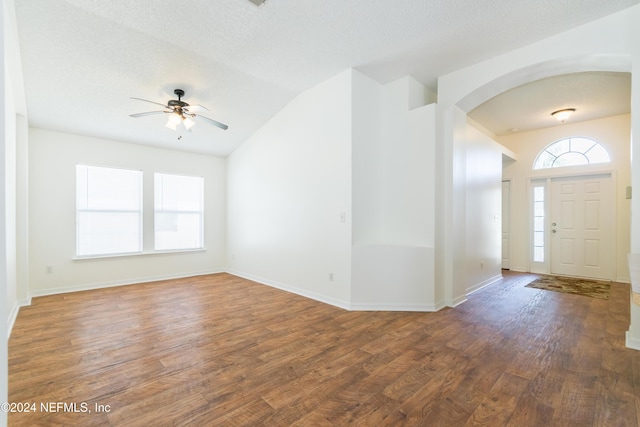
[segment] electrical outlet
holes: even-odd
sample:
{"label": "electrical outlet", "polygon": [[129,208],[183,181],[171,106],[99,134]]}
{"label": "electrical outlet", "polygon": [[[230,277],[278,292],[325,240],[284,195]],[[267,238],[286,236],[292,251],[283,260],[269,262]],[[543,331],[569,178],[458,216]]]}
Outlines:
{"label": "electrical outlet", "polygon": [[51,266],[46,266],[45,269],[46,274],[53,274],[53,267]]}
{"label": "electrical outlet", "polygon": [[333,273],[329,273],[329,281],[334,281],[334,275]]}

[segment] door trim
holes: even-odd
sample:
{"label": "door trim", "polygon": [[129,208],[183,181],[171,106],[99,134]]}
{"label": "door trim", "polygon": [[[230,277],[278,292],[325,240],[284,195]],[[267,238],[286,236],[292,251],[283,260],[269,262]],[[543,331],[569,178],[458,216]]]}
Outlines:
{"label": "door trim", "polygon": [[[558,178],[586,178],[601,175],[609,175],[611,179],[612,198],[611,223],[612,236],[609,249],[611,254],[611,271],[609,280],[615,281],[617,276],[617,270],[618,258],[617,260],[618,220],[617,207],[618,203],[617,184],[617,171],[608,169],[604,170],[599,168],[592,171],[584,171],[573,173],[550,173],[543,175],[529,176],[527,190],[529,195],[528,220],[528,229],[526,235],[528,239],[527,246],[528,267],[529,272],[541,274],[551,274],[550,269],[550,204],[551,180]],[[534,263],[533,258],[533,188],[538,183],[544,183],[545,189],[545,233],[544,237],[545,251],[545,263]],[[545,172],[553,172],[550,170],[545,170]]]}
{"label": "door trim", "polygon": [[[501,265],[502,269],[511,269],[511,245],[510,241],[511,235],[511,226],[510,222],[511,206],[510,207],[511,199],[511,180],[502,180],[502,232],[501,230],[502,237],[502,260]],[[506,200],[505,200],[505,185],[506,187]],[[504,230],[506,223],[507,231]],[[505,239],[506,241],[506,249],[505,246]]]}

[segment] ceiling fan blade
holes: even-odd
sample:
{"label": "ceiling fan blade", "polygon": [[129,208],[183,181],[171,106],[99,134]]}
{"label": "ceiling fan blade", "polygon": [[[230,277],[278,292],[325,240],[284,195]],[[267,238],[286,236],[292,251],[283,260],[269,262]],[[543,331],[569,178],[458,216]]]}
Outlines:
{"label": "ceiling fan blade", "polygon": [[199,112],[204,110],[205,111],[209,111],[209,109],[201,105],[190,105],[186,107],[184,107],[182,108],[186,110],[191,114]]}
{"label": "ceiling fan blade", "polygon": [[151,103],[162,106],[165,108],[170,108],[170,107],[164,104],[159,103],[157,102],[144,99],[135,97],[130,97],[130,99],[133,99],[142,101]]}
{"label": "ceiling fan blade", "polygon": [[147,112],[132,114],[128,116],[135,118],[141,117],[158,114],[169,113],[171,113],[167,111],[150,111],[152,112]]}
{"label": "ceiling fan blade", "polygon": [[193,115],[196,117],[206,120],[212,124],[224,130],[228,129],[228,126],[215,120],[209,118],[201,115]]}

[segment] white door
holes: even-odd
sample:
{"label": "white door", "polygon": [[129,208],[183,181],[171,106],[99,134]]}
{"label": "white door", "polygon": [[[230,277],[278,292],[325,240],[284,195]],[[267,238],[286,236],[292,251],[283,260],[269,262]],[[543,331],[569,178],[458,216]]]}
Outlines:
{"label": "white door", "polygon": [[565,275],[612,280],[613,246],[613,212],[612,181],[611,174],[580,177],[557,178],[551,180],[551,233],[550,237],[551,263],[551,274]]}
{"label": "white door", "polygon": [[509,215],[510,209],[510,181],[503,181],[502,184],[502,269],[510,269],[510,217]]}

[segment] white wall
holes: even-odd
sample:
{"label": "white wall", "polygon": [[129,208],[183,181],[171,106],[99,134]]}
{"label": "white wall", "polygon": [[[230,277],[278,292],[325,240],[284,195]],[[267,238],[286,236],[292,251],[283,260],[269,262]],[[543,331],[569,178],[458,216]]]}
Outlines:
{"label": "white wall", "polygon": [[[7,120],[6,107],[8,103],[6,95],[7,79],[5,75],[6,63],[5,42],[0,44],[0,57],[3,65],[0,71],[0,113],[0,147],[0,242],[5,242],[7,233],[6,212],[9,201],[6,194],[5,187],[7,179],[5,156],[6,148],[6,124]],[[7,297],[6,302],[0,302],[0,402],[8,402],[8,350],[7,345],[9,324],[8,318]],[[0,248],[0,295],[6,296],[10,293],[7,281],[7,247],[4,243]],[[0,7],[0,32],[3,36],[3,42],[6,38],[6,2],[2,0]],[[4,411],[0,411],[0,426],[5,426],[7,422],[7,415]]]}
{"label": "white wall", "polygon": [[[630,17],[635,18],[633,27],[634,31],[631,35],[635,41],[630,48],[632,59],[632,90],[631,107],[632,115],[631,134],[636,136],[632,138],[632,188],[636,189],[636,195],[640,185],[640,113],[640,91],[637,90],[640,86],[640,26],[636,25],[640,19],[640,6],[634,8],[635,14]],[[631,253],[636,255],[640,254],[640,197],[634,197],[631,202]],[[640,304],[631,302],[630,306],[631,310],[631,322],[626,339],[626,346],[640,351]],[[633,280],[632,283],[632,290],[637,298],[640,293],[640,281]],[[634,270],[639,266],[633,265]]]}
{"label": "white wall", "polygon": [[502,150],[498,143],[471,126],[467,126],[466,167],[466,232],[465,273],[467,292],[471,292],[496,280],[501,277],[502,239],[501,226],[502,212],[501,208],[502,190]]}
{"label": "white wall", "polygon": [[351,70],[348,70],[300,94],[228,158],[228,265],[232,273],[340,306],[347,306],[350,298],[350,271],[352,215],[351,204]]}
{"label": "white wall", "polygon": [[442,297],[435,294],[434,277],[434,213],[435,183],[430,179],[434,163],[435,127],[435,105],[426,105],[429,99],[425,88],[411,77],[405,77],[383,86],[356,72],[353,77],[353,232],[351,308],[371,310],[435,310],[443,305]]}
{"label": "white wall", "polygon": [[16,169],[17,173],[16,180],[16,207],[17,211],[16,226],[17,272],[16,309],[11,313],[10,320],[10,331],[17,314],[18,307],[28,304],[29,270],[29,232],[28,228],[29,216],[28,197],[29,193],[28,182],[29,165],[28,148],[28,136],[29,130],[27,117],[23,114],[16,114]]}
{"label": "white wall", "polygon": [[384,242],[386,237],[385,220],[385,143],[384,129],[382,124],[385,119],[384,102],[385,95],[383,86],[379,83],[364,76],[353,73],[359,77],[352,80],[352,162],[351,169],[353,190],[352,197],[353,222],[352,227],[352,242],[354,246],[378,244]]}
{"label": "white wall", "polygon": [[383,179],[385,241],[397,244],[434,247],[434,233],[433,212],[435,183],[430,178],[430,172],[434,167],[435,105],[426,106],[427,102],[425,88],[411,77],[405,77],[384,86],[383,111]]}
{"label": "white wall", "polygon": [[[225,159],[209,156],[194,154],[32,128],[29,137],[29,167],[30,255],[29,266],[30,294],[33,296],[106,286],[217,272],[224,270],[226,257],[225,248],[226,234],[225,230],[226,168]],[[85,164],[142,170],[144,174],[144,252],[153,251],[153,172],[159,172],[203,176],[205,181],[205,251],[140,255],[120,257],[75,260],[75,168],[77,164]],[[53,273],[47,274],[47,266],[53,267]]]}
{"label": "white wall", "polygon": [[359,73],[353,71],[353,136],[352,140],[353,164],[353,207],[354,211],[353,240],[354,245],[361,245],[381,243],[432,247],[434,243],[434,214],[433,210],[435,183],[429,177],[434,166],[435,108],[434,104],[426,105],[428,100],[425,88],[410,76],[382,85]]}
{"label": "white wall", "polygon": [[5,71],[5,157],[7,178],[6,185],[7,197],[11,202],[7,207],[7,232],[6,236],[7,252],[7,305],[9,319],[8,330],[10,334],[21,303],[25,300],[27,258],[26,248],[28,236],[26,220],[28,216],[28,211],[26,203],[27,145],[27,132],[26,105],[18,37],[13,0],[4,3],[5,13],[4,25]]}
{"label": "white wall", "polygon": [[[23,166],[24,154],[22,127],[26,113],[18,38],[13,0],[3,0],[0,4],[0,32],[3,36],[0,45],[0,57],[3,65],[0,71],[0,133],[2,137],[0,141],[0,243],[0,292],[4,300],[0,305],[0,402],[6,402],[8,397],[7,342],[13,323],[18,311],[18,298],[20,294],[18,283],[18,277],[25,263],[20,251],[24,246],[26,239],[20,216],[24,214],[21,196],[18,192],[22,189],[20,180],[22,172],[19,168]],[[7,425],[6,413],[0,410],[0,425]]]}
{"label": "white wall", "polygon": [[[578,174],[593,171],[615,171],[616,231],[615,277],[617,281],[630,282],[627,255],[630,251],[630,200],[626,198],[626,187],[631,185],[630,154],[630,114],[618,116],[583,122],[570,123],[539,130],[498,137],[499,142],[517,154],[519,160],[505,165],[503,178],[511,180],[511,269],[518,271],[529,271],[529,225],[530,209],[528,184],[532,178],[549,177],[559,174]],[[579,167],[533,171],[533,164],[538,153],[548,145],[558,140],[574,136],[586,136],[600,142],[607,150],[611,157],[611,163],[594,165],[590,167]]]}
{"label": "white wall", "polygon": [[434,230],[433,204],[435,185],[430,178],[434,162],[435,106],[423,106],[429,98],[425,88],[409,76],[384,86],[353,70],[348,70],[298,96],[247,142],[230,156],[228,169],[229,267],[235,274],[349,309],[416,310],[434,310],[441,301],[436,300],[433,278]]}
{"label": "white wall", "polygon": [[[436,266],[436,282],[444,294],[446,305],[454,307],[465,301],[470,286],[467,279],[466,266],[467,190],[467,172],[466,157],[468,130],[467,119],[465,113],[454,105],[448,109],[439,104],[438,127],[437,132],[439,146],[437,152],[441,153],[436,159],[435,175],[433,179],[437,182],[440,192],[435,204],[436,209],[440,208],[440,218],[436,220],[438,233],[436,243],[438,250]],[[444,145],[440,142],[445,139],[450,142]],[[448,161],[438,161],[444,157]]]}
{"label": "white wall", "polygon": [[4,168],[5,174],[4,191],[7,202],[5,213],[5,219],[6,229],[4,237],[6,264],[5,274],[7,285],[6,303],[10,321],[17,313],[18,308],[17,299],[17,231],[16,222],[17,216],[16,203],[17,167],[16,146],[16,112],[10,76],[6,74],[5,78],[6,96],[5,108],[4,155]]}

